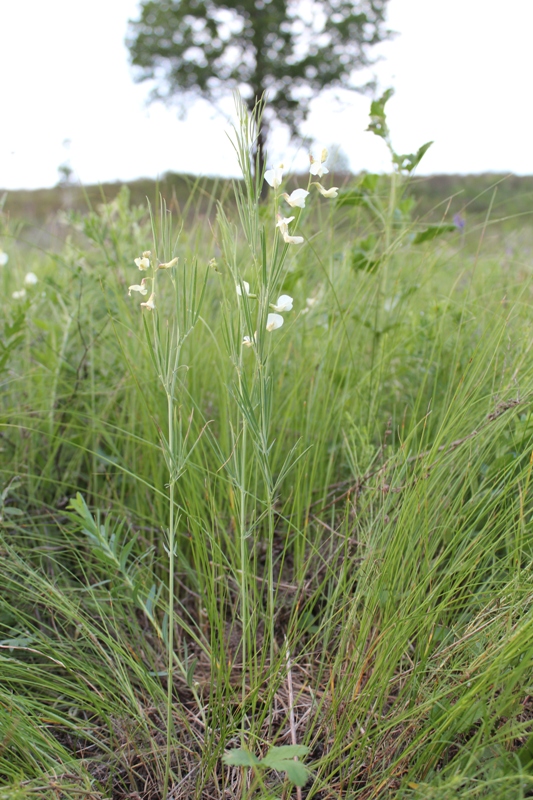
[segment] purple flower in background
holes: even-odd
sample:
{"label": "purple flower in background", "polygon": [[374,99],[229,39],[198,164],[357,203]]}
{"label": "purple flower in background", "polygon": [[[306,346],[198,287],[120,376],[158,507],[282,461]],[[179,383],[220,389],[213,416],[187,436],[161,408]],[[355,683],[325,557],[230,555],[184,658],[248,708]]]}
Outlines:
{"label": "purple flower in background", "polygon": [[463,232],[466,224],[465,220],[460,213],[456,213],[453,218],[453,222],[457,229],[461,232]]}

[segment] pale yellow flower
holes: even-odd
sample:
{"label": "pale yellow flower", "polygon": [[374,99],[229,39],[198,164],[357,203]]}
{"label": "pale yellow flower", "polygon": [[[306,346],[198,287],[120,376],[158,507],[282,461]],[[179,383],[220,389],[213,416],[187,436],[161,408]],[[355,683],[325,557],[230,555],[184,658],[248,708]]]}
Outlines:
{"label": "pale yellow flower", "polygon": [[160,263],[157,268],[158,269],[168,269],[176,265],[178,261],[178,257],[175,257],[170,261],[166,263]]}
{"label": "pale yellow flower", "polygon": [[319,301],[319,297],[315,296],[316,297],[312,297],[306,298],[306,307],[299,313],[303,314],[307,314]]}
{"label": "pale yellow flower", "polygon": [[328,154],[327,149],[324,148],[321,153],[320,159],[315,159],[311,153],[309,154],[310,162],[310,175],[316,175],[320,177],[329,172],[329,169],[323,164],[327,160]]}
{"label": "pale yellow flower", "polygon": [[151,251],[144,251],[141,257],[134,259],[134,262],[140,270],[146,270],[150,268],[150,263]]}
{"label": "pale yellow flower", "polygon": [[285,242],[285,243],[292,244],[300,244],[304,242],[304,238],[301,236],[292,236],[287,234],[283,234],[283,238]]}
{"label": "pale yellow flower", "polygon": [[152,292],[148,300],[148,301],[141,303],[140,306],[149,310],[155,310],[155,294]]}
{"label": "pale yellow flower", "polygon": [[298,244],[303,243],[304,239],[300,236],[290,236],[288,230],[288,223],[294,220],[294,216],[287,218],[283,217],[278,214],[278,221],[275,226],[278,227],[283,238],[286,243]]}
{"label": "pale yellow flower", "polygon": [[288,311],[292,310],[293,306],[293,298],[288,295],[281,295],[278,299],[277,304],[270,304],[270,308],[272,308],[274,312],[279,312]]}
{"label": "pale yellow flower", "polygon": [[[250,296],[250,284],[247,282],[243,280],[242,283],[246,295]],[[242,296],[242,289],[240,283],[236,283],[236,291],[238,296]]]}
{"label": "pale yellow flower", "polygon": [[287,218],[282,216],[278,213],[278,220],[275,226],[279,228],[282,235],[288,233],[288,224],[296,218],[293,215]]}
{"label": "pale yellow flower", "polygon": [[282,163],[276,167],[266,171],[265,174],[265,179],[270,186],[276,189],[280,186],[282,181],[283,177],[284,164]]}
{"label": "pale yellow flower", "polygon": [[290,195],[285,192],[281,195],[285,200],[291,207],[296,207],[305,208],[305,200],[309,192],[306,190],[299,188],[292,191]]}
{"label": "pale yellow flower", "polygon": [[394,297],[386,298],[383,304],[383,307],[386,312],[390,312],[394,310],[398,303],[400,299],[400,295],[395,295]]}
{"label": "pale yellow flower", "polygon": [[323,197],[330,198],[334,198],[338,196],[338,187],[332,187],[326,190],[319,182],[314,182],[311,184],[317,186],[318,190]]}
{"label": "pale yellow flower", "polygon": [[132,291],[137,292],[144,296],[148,293],[148,288],[146,285],[147,278],[143,278],[140,285],[133,285],[129,286],[128,291],[128,295],[131,296]]}
{"label": "pale yellow flower", "polygon": [[280,314],[274,313],[269,313],[267,317],[266,330],[269,332],[281,327],[284,323],[284,318]]}

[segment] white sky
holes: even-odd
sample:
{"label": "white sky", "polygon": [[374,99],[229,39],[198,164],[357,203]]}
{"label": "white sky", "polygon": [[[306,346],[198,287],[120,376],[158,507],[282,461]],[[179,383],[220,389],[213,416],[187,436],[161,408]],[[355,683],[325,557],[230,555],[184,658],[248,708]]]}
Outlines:
{"label": "white sky", "polygon": [[[138,0],[27,0],[20,2],[0,0],[0,108],[0,188],[35,188],[55,185],[58,179],[57,167],[68,159],[78,180],[84,183],[154,177],[167,171],[228,175],[238,173],[225,132],[229,123],[204,103],[197,103],[184,122],[178,119],[176,110],[146,103],[148,85],[134,83],[124,42],[128,18],[137,17]],[[533,174],[532,157],[533,0],[445,0],[389,0],[388,25],[399,33],[395,40],[379,47],[384,59],[374,69],[382,89],[394,86],[397,92],[388,107],[393,140],[398,151],[411,152],[427,140],[435,140],[419,171],[423,173],[486,171]],[[340,144],[354,171],[387,169],[387,160],[383,143],[366,131],[370,98],[350,94],[349,105],[340,111],[330,94],[316,101],[304,131],[322,145]],[[286,135],[280,130],[271,146],[272,161],[287,159]],[[305,168],[307,155],[292,149],[295,167]]]}

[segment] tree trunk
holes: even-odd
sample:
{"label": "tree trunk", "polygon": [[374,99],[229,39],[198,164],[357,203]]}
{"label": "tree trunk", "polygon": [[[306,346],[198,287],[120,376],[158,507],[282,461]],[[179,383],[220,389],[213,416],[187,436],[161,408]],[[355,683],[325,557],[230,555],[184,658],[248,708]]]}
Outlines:
{"label": "tree trunk", "polygon": [[[263,122],[259,128],[252,157],[253,174],[263,174],[266,164],[266,146],[268,135],[268,126]],[[253,101],[249,103],[248,108],[251,117],[257,109],[257,104],[263,96],[263,91],[260,89],[254,92],[254,97]],[[268,186],[264,180],[261,189],[261,199],[265,199],[268,192]]]}
{"label": "tree trunk", "polygon": [[[265,81],[268,71],[265,67],[263,54],[265,46],[263,18],[266,10],[256,8],[253,20],[253,33],[251,42],[255,56],[255,73],[252,80],[252,106],[251,113],[262,111],[261,105],[265,102]],[[253,167],[262,175],[265,167],[266,151],[265,153],[268,130],[263,120],[259,128],[255,150],[253,155],[254,161]],[[264,201],[269,187],[264,180],[262,183],[260,196]]]}
{"label": "tree trunk", "polygon": [[[259,174],[263,174],[265,169],[266,149],[266,131],[264,125],[259,128],[254,156],[254,169],[257,169]],[[268,190],[268,186],[264,180],[261,187],[261,198],[265,200]]]}

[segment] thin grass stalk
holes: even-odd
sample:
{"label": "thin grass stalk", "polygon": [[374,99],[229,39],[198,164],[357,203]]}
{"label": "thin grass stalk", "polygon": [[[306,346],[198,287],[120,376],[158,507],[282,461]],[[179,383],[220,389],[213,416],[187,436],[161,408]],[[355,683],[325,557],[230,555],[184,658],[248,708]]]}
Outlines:
{"label": "thin grass stalk", "polygon": [[[172,745],[172,739],[174,728],[172,713],[174,656],[174,580],[175,535],[174,512],[174,476],[170,473],[169,490],[169,526],[168,537],[169,559],[168,596],[168,616],[167,639],[168,660],[167,665],[167,695],[166,718],[166,755],[162,797],[166,799],[168,790]],[[172,458],[174,452],[174,413],[172,393],[167,392],[168,430],[169,450]]]}
{"label": "thin grass stalk", "polygon": [[[241,721],[243,738],[245,730],[246,673],[247,669],[247,643],[249,619],[248,610],[247,571],[248,560],[247,555],[247,513],[246,490],[247,427],[245,413],[241,413],[241,441],[240,454],[241,458],[240,471],[240,494],[239,503],[240,517],[239,524],[241,573],[240,578],[240,594],[242,637],[242,674],[241,678],[242,688],[242,716]],[[239,376],[239,390],[241,390],[241,376]]]}

